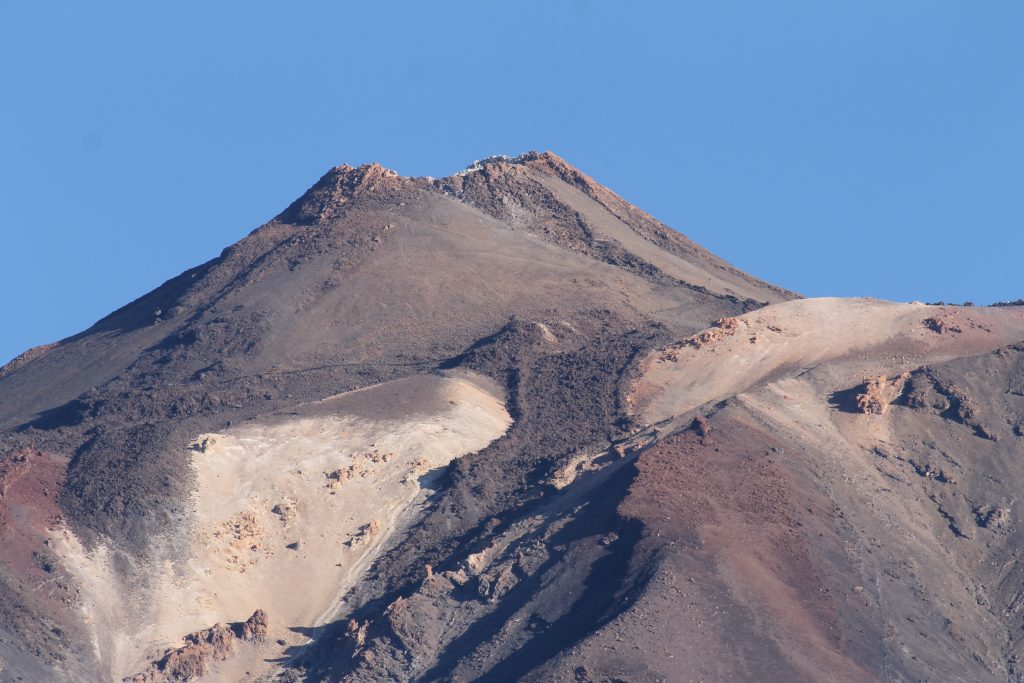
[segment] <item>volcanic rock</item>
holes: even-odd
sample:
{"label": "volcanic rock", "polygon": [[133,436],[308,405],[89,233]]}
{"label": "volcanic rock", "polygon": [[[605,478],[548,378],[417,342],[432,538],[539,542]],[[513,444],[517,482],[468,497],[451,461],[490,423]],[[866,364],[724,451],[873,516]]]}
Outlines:
{"label": "volcanic rock", "polygon": [[1020,678],[1024,541],[1012,532],[1014,503],[1024,485],[1020,448],[1024,409],[1024,309],[1015,306],[959,307],[834,298],[806,299],[735,269],[549,152],[484,159],[446,178],[408,178],[375,164],[332,168],[288,208],[210,261],[184,272],[72,337],[28,352],[0,370],[0,660],[5,678],[36,681],[299,680],[359,681],[482,680],[1000,681]]}

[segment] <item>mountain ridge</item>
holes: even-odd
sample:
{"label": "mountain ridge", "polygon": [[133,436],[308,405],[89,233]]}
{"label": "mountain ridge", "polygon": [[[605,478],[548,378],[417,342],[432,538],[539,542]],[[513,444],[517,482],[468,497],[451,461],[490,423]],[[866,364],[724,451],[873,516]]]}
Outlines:
{"label": "mountain ridge", "polygon": [[[280,215],[207,262],[185,272],[107,316],[87,330],[7,367],[0,382],[0,444],[8,455],[32,446],[68,459],[58,499],[71,535],[81,540],[85,553],[105,552],[118,559],[121,591],[153,581],[151,567],[185,553],[195,514],[189,501],[196,484],[194,470],[176,454],[196,434],[224,429],[297,403],[437,369],[515,319],[535,320],[575,347],[607,326],[622,333],[654,316],[655,324],[695,331],[713,317],[758,305],[744,293],[778,297],[776,290],[733,276],[698,251],[634,253],[649,243],[607,210],[578,193],[558,197],[527,164],[554,164],[553,154],[483,164],[481,174],[500,178],[500,188],[471,185],[475,203],[449,196],[440,181],[403,178],[377,165],[334,168]],[[516,384],[531,353],[491,373],[502,385]],[[13,574],[7,582],[13,596],[24,594]],[[515,205],[515,216],[494,207]],[[535,430],[526,440],[545,440]]]}
{"label": "mountain ridge", "polygon": [[348,680],[680,680],[815,680],[1008,679],[1016,669],[1015,603],[1015,487],[1024,483],[1014,464],[1024,433],[1021,375],[1024,309],[897,304],[869,299],[807,299],[743,273],[643,212],[548,151],[491,158],[444,178],[406,178],[377,164],[333,167],[287,208],[209,261],[186,271],[66,340],[24,353],[0,371],[0,672],[37,680]]}

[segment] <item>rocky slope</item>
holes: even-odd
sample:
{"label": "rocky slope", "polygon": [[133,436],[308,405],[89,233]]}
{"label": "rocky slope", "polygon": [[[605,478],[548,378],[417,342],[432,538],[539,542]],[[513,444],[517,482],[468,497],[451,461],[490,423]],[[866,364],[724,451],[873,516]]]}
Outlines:
{"label": "rocky slope", "polygon": [[806,300],[738,271],[547,152],[486,160],[446,179],[405,178],[377,165],[334,168],[286,210],[212,261],[184,273],[72,338],[26,353],[0,371],[0,680],[486,680],[647,681],[1020,680],[1016,493],[1023,483],[1024,310],[893,304],[870,300]]}

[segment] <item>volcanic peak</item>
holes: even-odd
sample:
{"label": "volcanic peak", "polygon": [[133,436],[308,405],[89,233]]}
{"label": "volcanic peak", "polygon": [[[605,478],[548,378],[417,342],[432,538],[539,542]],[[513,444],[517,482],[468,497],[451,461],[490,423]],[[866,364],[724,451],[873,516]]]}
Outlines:
{"label": "volcanic peak", "polygon": [[410,180],[375,162],[354,167],[347,164],[334,167],[327,172],[305,193],[277,217],[279,221],[301,225],[326,223],[338,217],[340,208],[351,201],[360,197],[370,195],[384,195],[399,189]]}
{"label": "volcanic peak", "polygon": [[569,166],[566,162],[550,151],[541,152],[537,151],[529,151],[514,157],[501,154],[491,156],[475,161],[464,169],[452,174],[448,178],[462,177],[488,168],[497,165],[525,165],[538,160]]}
{"label": "volcanic peak", "polygon": [[276,218],[276,222],[297,225],[323,225],[339,218],[348,204],[357,199],[372,197],[383,199],[394,196],[404,190],[444,188],[454,181],[459,181],[466,176],[480,171],[502,175],[520,167],[528,167],[573,183],[578,186],[597,187],[596,183],[552,153],[532,151],[515,157],[502,155],[492,156],[475,162],[464,170],[439,180],[425,178],[404,176],[377,163],[364,164],[354,167],[345,163],[329,170],[308,190]]}

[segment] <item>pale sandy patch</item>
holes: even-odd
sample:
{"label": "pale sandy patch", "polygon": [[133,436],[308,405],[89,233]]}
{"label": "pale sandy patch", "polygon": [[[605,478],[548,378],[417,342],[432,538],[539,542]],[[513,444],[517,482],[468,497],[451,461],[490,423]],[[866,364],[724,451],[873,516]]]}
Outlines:
{"label": "pale sandy patch", "polygon": [[114,681],[144,669],[156,651],[180,645],[182,636],[221,622],[243,621],[258,608],[269,614],[270,634],[262,648],[241,647],[233,658],[214,667],[213,677],[229,681],[267,671],[270,659],[280,657],[307,643],[310,631],[343,613],[345,595],[388,542],[415,517],[430,480],[454,458],[480,449],[505,432],[511,423],[498,388],[483,378],[466,374],[451,377],[423,376],[388,383],[298,407],[291,413],[233,427],[222,433],[200,435],[185,454],[198,473],[189,554],[148,569],[151,587],[142,594],[116,581],[104,547],[88,553],[66,531],[59,534],[62,553],[82,582],[86,617],[94,625],[96,653]]}
{"label": "pale sandy patch", "polygon": [[[628,398],[634,412],[646,424],[656,423],[713,401],[728,398],[764,382],[799,374],[826,361],[849,359],[866,369],[909,369],[922,364],[991,351],[1024,338],[1024,312],[1014,309],[968,308],[895,303],[871,299],[818,298],[786,301],[731,319],[689,340],[652,353],[641,363],[641,374]],[[925,323],[937,315],[956,322],[960,331],[938,334]]]}

